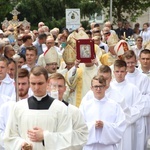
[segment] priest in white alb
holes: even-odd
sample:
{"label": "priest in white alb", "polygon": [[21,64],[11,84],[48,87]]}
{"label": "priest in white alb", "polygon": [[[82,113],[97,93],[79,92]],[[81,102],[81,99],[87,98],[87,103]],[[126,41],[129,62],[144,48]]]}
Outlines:
{"label": "priest in white alb", "polygon": [[21,101],[17,102],[12,111],[7,124],[4,136],[4,143],[5,149],[10,150],[24,150],[28,147],[31,150],[68,150],[71,145],[72,133],[72,121],[70,117],[67,113],[67,107],[63,103],[58,100],[51,97],[46,93],[48,82],[47,83],[48,77],[48,73],[45,68],[40,66],[36,66],[31,70],[29,78],[31,88],[33,92],[33,96],[30,97]]}

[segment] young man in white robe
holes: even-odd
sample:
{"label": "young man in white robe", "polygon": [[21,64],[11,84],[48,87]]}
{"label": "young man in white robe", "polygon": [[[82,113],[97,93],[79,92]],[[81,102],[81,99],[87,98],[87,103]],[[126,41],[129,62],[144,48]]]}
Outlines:
{"label": "young man in white robe", "polygon": [[[15,89],[14,80],[10,78],[8,74],[7,75],[8,65],[8,61],[5,57],[1,56],[0,57],[0,95],[3,96],[3,95],[6,96],[10,97],[15,93]],[[2,99],[1,101],[0,99],[0,105],[3,103]]]}
{"label": "young man in white robe", "polygon": [[25,53],[26,60],[26,64],[25,64],[20,68],[24,68],[28,70],[29,72],[34,66],[38,65],[36,63],[38,57],[37,53],[38,55],[38,51],[36,47],[32,46],[28,47],[26,49],[26,55]]}
{"label": "young man in white robe", "polygon": [[[139,61],[140,63],[138,67],[138,70],[149,77],[150,80],[150,50],[149,49],[145,49],[141,51],[139,57]],[[150,122],[150,117],[146,117],[149,118],[148,120],[147,118],[147,127],[149,127]],[[148,138],[150,139],[149,136],[150,138],[150,132],[148,129],[148,134],[147,132]],[[150,145],[149,143],[150,143],[150,142],[149,142],[150,140],[149,140],[147,142],[148,145]]]}
{"label": "young man in white robe", "polygon": [[75,106],[70,104],[66,101],[63,98],[64,93],[66,90],[66,83],[65,79],[63,75],[59,73],[53,73],[49,78],[48,92],[49,90],[52,97],[53,93],[52,95],[51,93],[53,89],[51,88],[55,86],[57,91],[57,95],[58,99],[64,103],[68,108],[68,114],[71,114],[72,118],[72,124],[73,132],[72,139],[71,150],[82,150],[83,146],[86,144],[88,135],[88,130],[87,125],[86,125],[82,115],[79,109]]}
{"label": "young man in white robe", "polygon": [[139,60],[140,64],[139,64],[138,68],[141,72],[145,74],[150,78],[150,50],[149,49],[145,49],[141,51],[139,56]]}
{"label": "young man in white robe", "polygon": [[[31,94],[31,92],[29,92],[29,74],[28,70],[24,69],[25,68],[20,68],[18,71],[18,92],[19,100],[21,100],[29,97],[29,94]],[[0,150],[4,150],[3,139],[4,133],[7,123],[9,115],[11,111],[11,109],[15,103],[15,101],[9,101],[5,103],[1,106],[0,111]],[[15,95],[14,98],[15,100]],[[13,97],[12,98],[13,100]]]}
{"label": "young man in white robe", "polygon": [[36,66],[31,70],[29,78],[31,88],[33,92],[33,96],[27,99],[25,99],[16,103],[12,111],[7,124],[4,136],[4,145],[7,150],[18,150],[22,149],[23,150],[30,146],[30,150],[58,150],[62,149],[67,150],[71,146],[72,130],[72,121],[70,117],[67,113],[67,108],[62,102],[47,95],[48,73],[45,68],[40,66]]}
{"label": "young man in white robe", "polygon": [[116,150],[117,148],[117,143],[120,142],[126,128],[126,125],[125,116],[121,107],[114,101],[110,99],[105,96],[106,86],[106,81],[103,76],[94,76],[91,82],[91,90],[92,90],[94,94],[94,98],[91,99],[82,104],[79,109],[80,109],[87,124],[89,131],[89,136],[88,141],[84,147],[83,150],[101,150],[99,149],[106,150]]}
{"label": "young man in white robe", "polygon": [[[150,79],[144,74],[139,71],[136,67],[137,62],[135,53],[133,53],[135,52],[131,50],[126,52],[125,51],[124,57],[123,55],[125,61],[127,65],[127,73],[125,77],[125,79],[129,82],[133,84],[139,89],[143,96],[144,95],[149,95],[150,97]],[[147,137],[150,132],[150,128],[148,124],[147,125],[149,118],[143,117],[141,119],[136,122],[136,131],[137,129],[136,136],[136,149],[143,150],[146,143],[146,141]]]}
{"label": "young man in white robe", "polygon": [[[126,61],[120,60],[116,60],[114,64],[114,73],[115,79],[111,84],[111,86],[117,90],[124,96],[127,107],[138,106],[140,105],[142,95],[138,88],[134,85],[125,80],[125,77],[127,73],[126,68],[127,70],[127,66],[125,62]],[[128,123],[128,124],[127,128],[122,139],[122,150],[136,150],[136,139],[135,135],[137,131],[135,131],[135,122],[136,120],[132,121],[134,122]],[[140,109],[144,107],[145,106],[141,106],[141,108],[139,108],[139,112],[140,110]],[[137,115],[137,111],[136,110],[135,115]],[[139,117],[140,119],[140,116]]]}
{"label": "young man in white robe", "polygon": [[[101,75],[105,78],[106,82],[106,88],[105,95],[109,98],[116,101],[122,108],[124,110],[126,107],[124,96],[122,96],[120,92],[119,92],[115,89],[110,86],[110,83],[112,79],[112,75],[110,67],[106,65],[101,65],[99,68],[98,73],[97,71],[97,75]],[[84,97],[83,97],[80,105],[82,105],[82,103],[86,103],[86,100],[90,100],[90,98],[94,98],[94,94],[92,90],[89,90]]]}

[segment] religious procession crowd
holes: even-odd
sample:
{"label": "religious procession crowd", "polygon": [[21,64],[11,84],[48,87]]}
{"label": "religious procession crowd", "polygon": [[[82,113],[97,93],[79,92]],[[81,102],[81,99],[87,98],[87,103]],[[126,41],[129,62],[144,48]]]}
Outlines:
{"label": "religious procession crowd", "polygon": [[29,25],[25,27],[20,23],[15,29],[12,25],[2,27],[0,31],[0,150],[147,150],[150,146],[150,73],[150,27],[149,23],[144,23],[141,28],[139,23],[135,24],[134,29],[132,29],[129,22],[124,22],[118,21],[117,28],[113,29],[111,22],[107,21],[102,26],[92,21],[89,31],[81,26],[77,29],[71,32],[65,27],[61,31],[57,28],[50,29],[42,22],[38,22],[38,30],[31,30]]}

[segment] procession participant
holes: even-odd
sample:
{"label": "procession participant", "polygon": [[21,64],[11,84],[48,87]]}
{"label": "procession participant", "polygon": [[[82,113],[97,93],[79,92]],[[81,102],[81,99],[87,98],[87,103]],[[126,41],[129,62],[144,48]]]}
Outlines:
{"label": "procession participant", "polygon": [[[18,72],[18,92],[19,100],[21,100],[29,97],[29,94],[32,94],[30,93],[32,92],[29,93],[29,73],[28,70],[24,69],[19,69]],[[3,139],[4,133],[7,123],[8,119],[11,109],[15,103],[15,101],[9,101],[5,103],[1,106],[0,111],[0,149],[3,150],[4,150]],[[16,99],[14,94],[14,96],[11,97],[11,99]]]}
{"label": "procession participant", "polygon": [[[149,95],[150,97],[150,81],[148,77],[144,74],[143,74],[135,67],[137,63],[136,56],[134,52],[134,51],[131,50],[126,52],[125,53],[123,56],[125,61],[127,65],[127,73],[125,77],[126,80],[131,83],[135,85],[140,91],[143,95]],[[141,119],[136,122],[136,130],[137,128],[136,137],[136,148],[139,149],[144,149],[144,148],[146,141],[149,130],[150,131],[149,127],[145,123],[145,121],[149,120],[149,118],[142,117]]]}
{"label": "procession participant", "polygon": [[15,66],[16,64],[14,60],[12,59],[11,58],[8,62],[8,68],[7,72],[10,77],[10,78],[15,80],[15,76],[16,70]]}
{"label": "procession participant", "polygon": [[69,115],[67,115],[67,108],[62,102],[47,95],[48,75],[46,69],[40,66],[35,66],[30,72],[29,78],[30,86],[33,92],[33,96],[29,98],[22,101],[17,102],[12,111],[5,131],[4,138],[4,145],[7,150],[16,149],[14,150],[26,149],[23,147],[30,146],[30,150],[34,149],[39,150],[55,150],[66,149],[71,146],[72,130],[71,119]]}
{"label": "procession participant", "polygon": [[21,68],[25,63],[26,65],[26,60],[25,55],[21,54],[18,54],[20,57],[18,61],[18,68]]}
{"label": "procession participant", "polygon": [[49,50],[44,53],[44,58],[46,65],[45,67],[48,72],[49,77],[52,73],[56,73],[58,68],[59,68],[60,61],[59,56],[55,48],[53,47],[52,46]]}
{"label": "procession participant", "polygon": [[146,49],[145,49],[141,51],[139,56],[139,60],[140,64],[138,67],[138,68],[141,72],[145,74],[149,77],[150,77],[150,50]]}
{"label": "procession participant", "polygon": [[144,49],[142,42],[143,44],[143,38],[139,36],[138,36],[135,41],[136,41],[136,43],[133,47],[132,45],[131,48],[134,52],[138,61],[139,58],[139,56],[140,52]]}
{"label": "procession participant", "polygon": [[[53,37],[52,36],[48,36],[46,40],[46,51],[42,54],[39,56],[37,63],[39,65],[45,67],[46,65],[44,57],[44,55],[47,53],[48,49],[49,51],[52,46],[59,54],[59,49],[58,51],[59,48],[55,46],[55,42]],[[61,58],[60,54],[59,57]]]}
{"label": "procession participant", "polygon": [[25,53],[26,60],[26,64],[25,64],[20,68],[24,68],[28,70],[29,71],[35,66],[36,66],[37,55],[37,51],[36,47],[32,46],[31,47],[27,47],[26,50],[26,55]]}
{"label": "procession participant", "polygon": [[88,131],[87,127],[85,123],[82,115],[78,108],[68,103],[63,97],[66,90],[66,83],[65,79],[63,75],[59,73],[53,73],[49,78],[49,85],[48,85],[50,93],[51,93],[52,89],[53,91],[52,87],[56,86],[56,87],[58,91],[58,99],[64,103],[68,108],[68,114],[71,114],[72,118],[72,122],[73,134],[72,138],[71,149],[76,150],[82,150],[83,146],[86,144],[87,140]]}
{"label": "procession participant", "polygon": [[[127,107],[131,107],[135,105],[139,105],[137,104],[140,103],[142,94],[141,93],[138,88],[134,85],[128,82],[125,78],[125,77],[127,73],[127,66],[125,61],[121,60],[116,60],[114,64],[114,74],[115,78],[112,83],[111,81],[111,86],[120,92],[122,96],[124,96]],[[135,122],[133,122],[129,124],[128,125],[121,141],[121,144],[122,150],[135,150],[136,141],[135,132]]]}
{"label": "procession participant", "polygon": [[67,72],[74,66],[74,63],[76,59],[76,51],[68,44],[65,48],[63,54],[62,53],[63,62],[61,62],[61,66],[59,68],[58,72],[62,74],[63,74],[64,78],[65,77]]}
{"label": "procession participant", "polygon": [[94,97],[79,107],[82,113],[89,130],[89,136],[88,141],[84,147],[83,150],[97,150],[101,149],[106,150],[113,150],[117,149],[117,148],[116,144],[120,141],[126,128],[126,125],[125,116],[122,109],[121,108],[118,104],[105,96],[106,86],[106,81],[103,76],[94,76],[91,82],[91,90],[93,91]]}
{"label": "procession participant", "polygon": [[[0,59],[0,93],[1,95],[5,95],[11,97],[15,92],[14,80],[10,78],[8,74],[7,75],[8,65],[8,61],[5,57],[1,56]],[[1,100],[0,102],[1,104]]]}
{"label": "procession participant", "polygon": [[106,65],[111,66],[114,62],[117,58],[118,59],[117,55],[114,50],[115,45],[118,43],[118,39],[117,35],[112,33],[112,35],[111,33],[107,40],[107,42],[108,48],[109,48],[107,53],[102,55],[100,60],[103,65]]}
{"label": "procession participant", "polygon": [[95,59],[93,59],[91,63],[83,63],[85,64],[81,66],[83,67],[79,67],[80,65],[80,60],[75,59],[75,65],[67,72],[66,79],[70,89],[71,89],[71,92],[68,98],[69,102],[70,103],[78,107],[80,105],[82,98],[90,89],[90,83],[89,81],[97,74],[98,68],[99,67],[94,64],[98,61]]}
{"label": "procession participant", "polygon": [[[101,65],[98,70],[97,75],[99,76],[103,76],[106,81],[106,88],[105,95],[109,98],[116,101],[122,108],[123,110],[126,109],[126,106],[124,98],[121,94],[120,92],[119,92],[115,89],[110,86],[110,83],[112,79],[112,72],[110,67],[106,65]],[[91,100],[89,99],[94,98],[94,94],[91,89],[90,91],[88,91],[84,97],[83,97],[80,105],[82,105],[82,103],[86,103],[86,100]]]}

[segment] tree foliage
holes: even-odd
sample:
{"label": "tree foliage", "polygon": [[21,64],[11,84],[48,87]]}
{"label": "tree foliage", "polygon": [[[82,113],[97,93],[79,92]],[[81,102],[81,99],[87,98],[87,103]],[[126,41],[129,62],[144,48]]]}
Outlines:
{"label": "tree foliage", "polygon": [[[136,21],[136,20],[139,16],[143,14],[143,12],[147,10],[150,6],[150,1],[148,0],[131,0],[133,1],[129,0],[112,0],[113,4],[112,12],[114,20],[114,21],[121,20],[128,20],[128,19],[132,21]],[[105,12],[107,17],[108,15],[109,17],[110,5],[110,0],[98,0],[98,2],[102,4]]]}
{"label": "tree foliage", "polygon": [[[1,8],[0,15],[0,21],[2,22],[6,16],[9,20],[13,17],[12,16],[9,12],[13,10],[13,7],[17,4],[19,4],[17,10],[21,12],[21,14],[19,14],[19,19],[22,20],[25,18],[31,23],[33,27],[37,27],[38,22],[41,21],[45,22],[45,24],[52,28],[56,26],[60,28],[65,26],[65,9],[68,8],[80,8],[81,12],[81,17],[87,16],[88,17],[93,14],[98,13],[103,9],[105,13],[109,20],[110,4],[110,0],[10,0],[8,1],[4,0],[0,0],[0,10]],[[112,12],[114,20],[125,20],[130,19],[131,21],[135,21],[137,17],[139,17],[143,12],[147,10],[147,9],[150,5],[150,1],[148,0],[112,0],[113,2],[113,7]]]}

